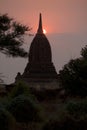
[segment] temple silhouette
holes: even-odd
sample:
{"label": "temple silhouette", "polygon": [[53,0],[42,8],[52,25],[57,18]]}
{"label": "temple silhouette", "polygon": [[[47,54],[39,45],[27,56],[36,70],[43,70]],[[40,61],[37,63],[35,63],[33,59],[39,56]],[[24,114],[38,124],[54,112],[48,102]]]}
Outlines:
{"label": "temple silhouette", "polygon": [[52,60],[52,55],[51,48],[50,44],[48,40],[43,32],[42,21],[42,16],[40,12],[39,20],[39,24],[37,32],[32,42],[31,43],[29,51],[28,62],[28,63],[25,69],[23,74],[21,75],[19,72],[17,75],[16,80],[19,80],[20,79],[28,83],[33,82],[33,83],[37,82],[38,83],[43,82],[41,83],[48,82],[57,81],[58,77],[58,76],[53,63]]}

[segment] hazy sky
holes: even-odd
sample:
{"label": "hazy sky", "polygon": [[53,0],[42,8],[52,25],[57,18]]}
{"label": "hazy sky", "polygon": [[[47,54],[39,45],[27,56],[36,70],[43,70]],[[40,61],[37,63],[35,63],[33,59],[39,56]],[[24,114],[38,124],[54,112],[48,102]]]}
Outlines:
{"label": "hazy sky", "polygon": [[[47,37],[50,42],[50,43],[52,50],[52,54],[53,62],[56,68],[57,72],[63,67],[63,65],[67,63],[71,58],[75,58],[80,56],[80,52],[82,47],[84,47],[87,43],[87,0],[0,0],[0,12],[1,14],[6,13],[8,13],[8,15],[14,18],[18,21],[22,23],[26,24],[31,27],[33,27],[33,30],[31,30],[35,33],[37,31],[38,21],[38,17],[40,12],[42,13],[43,19],[43,25],[44,27],[47,31],[48,32]],[[14,58],[8,58],[4,55],[0,53],[0,71],[5,77],[4,79],[5,83],[10,83],[14,82],[15,77],[18,71],[22,73],[23,73],[25,67],[28,61],[27,59],[22,58],[18,58],[12,59]],[[28,50],[33,37],[28,37],[28,39],[26,40],[28,44],[25,45],[25,48]]]}
{"label": "hazy sky", "polygon": [[53,32],[57,33],[66,32],[87,32],[87,0],[0,0],[0,12],[3,13],[8,13],[9,15],[22,22],[25,23],[30,26],[33,27],[33,31],[35,32],[37,28],[38,20],[38,14],[41,12],[43,15],[43,20],[44,28],[46,28],[47,32],[51,33]]}

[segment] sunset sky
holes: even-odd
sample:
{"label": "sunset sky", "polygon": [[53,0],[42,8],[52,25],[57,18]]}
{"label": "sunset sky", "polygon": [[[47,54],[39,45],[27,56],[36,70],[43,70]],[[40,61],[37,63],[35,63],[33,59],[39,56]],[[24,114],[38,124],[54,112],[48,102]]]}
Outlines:
{"label": "sunset sky", "polygon": [[47,31],[49,33],[57,33],[74,32],[87,32],[87,0],[0,0],[0,13],[8,13],[10,17],[11,16],[15,18],[15,19],[30,26],[31,27],[33,27],[33,32],[36,32],[37,28],[38,20],[38,14],[41,12],[43,15],[43,19],[44,19],[43,23],[44,27]]}
{"label": "sunset sky", "polygon": [[[39,17],[39,13],[42,13],[43,24],[43,28],[45,28],[47,32],[47,34],[46,35],[50,43],[52,51],[52,59],[54,64],[57,71],[58,72],[71,58],[75,58],[80,56],[80,54],[81,48],[87,45],[87,0],[0,0],[0,12],[1,14],[8,13],[8,15],[16,20],[29,26],[33,28],[32,31],[32,33],[36,33],[38,26]],[[6,55],[0,53],[0,73],[2,73],[3,74],[5,83],[10,83],[14,82],[17,72],[19,72],[23,73],[25,67],[28,61],[28,59],[20,58],[9,58],[5,56]],[[26,41],[28,44],[25,45],[26,50],[29,50],[29,47],[33,37],[28,37]]]}

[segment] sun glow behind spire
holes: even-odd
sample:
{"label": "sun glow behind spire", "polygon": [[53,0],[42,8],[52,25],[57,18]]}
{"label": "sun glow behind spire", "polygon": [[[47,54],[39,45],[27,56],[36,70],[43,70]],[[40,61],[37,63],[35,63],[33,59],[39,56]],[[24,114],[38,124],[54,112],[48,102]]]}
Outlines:
{"label": "sun glow behind spire", "polygon": [[48,32],[44,29],[43,28],[43,33],[46,34]]}

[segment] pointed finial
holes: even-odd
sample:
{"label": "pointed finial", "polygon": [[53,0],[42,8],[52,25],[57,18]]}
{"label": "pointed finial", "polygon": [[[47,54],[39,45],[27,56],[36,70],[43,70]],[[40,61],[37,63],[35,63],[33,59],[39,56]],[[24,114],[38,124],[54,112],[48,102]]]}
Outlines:
{"label": "pointed finial", "polygon": [[42,16],[40,12],[39,19],[39,24],[38,28],[37,33],[42,34],[43,33],[42,24]]}

